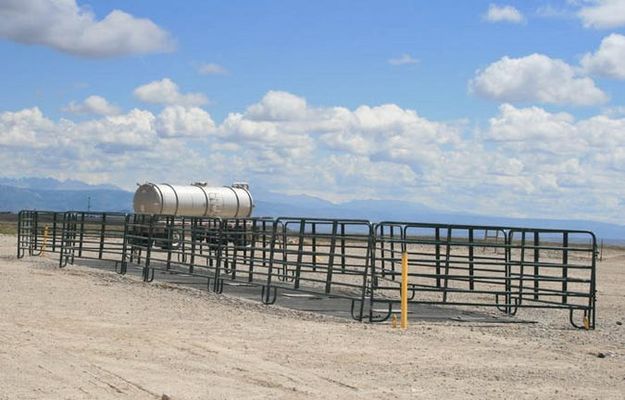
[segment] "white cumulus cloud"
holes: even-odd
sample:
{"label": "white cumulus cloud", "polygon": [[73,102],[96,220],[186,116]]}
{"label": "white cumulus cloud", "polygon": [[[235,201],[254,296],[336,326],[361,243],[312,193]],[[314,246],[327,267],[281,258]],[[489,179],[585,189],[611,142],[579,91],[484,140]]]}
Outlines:
{"label": "white cumulus cloud", "polygon": [[534,157],[537,150],[553,155],[555,153],[573,156],[581,153],[587,150],[589,144],[587,138],[580,131],[573,116],[567,113],[551,113],[539,107],[517,108],[509,104],[504,104],[499,107],[500,113],[489,120],[490,127],[486,138],[499,142],[500,146],[515,152],[522,158],[525,151],[529,156]]}
{"label": "white cumulus cloud", "polygon": [[134,109],[123,115],[111,116],[82,122],[76,125],[75,130],[86,137],[89,137],[95,143],[108,151],[119,151],[123,149],[133,149],[148,148],[152,147],[157,140],[157,135],[154,128],[155,117],[150,111]]}
{"label": "white cumulus cloud", "polygon": [[273,121],[284,120],[301,119],[305,117],[309,110],[306,100],[303,98],[284,91],[268,91],[265,95],[259,102],[248,107],[246,113],[249,118],[255,120],[260,120]]}
{"label": "white cumulus cloud", "polygon": [[149,19],[139,18],[120,10],[114,10],[99,21],[88,7],[78,5],[75,0],[3,0],[0,4],[0,37],[21,43],[43,45],[71,54],[88,57],[106,57],[171,51],[175,47],[170,34]]}
{"label": "white cumulus cloud", "polygon": [[499,107],[499,115],[489,120],[490,125],[489,138],[499,141],[536,141],[541,142],[567,139],[567,137],[573,130],[574,120],[573,116],[567,113],[550,113],[539,107],[517,108],[509,104],[504,104]]}
{"label": "white cumulus cloud", "polygon": [[165,78],[159,81],[154,81],[138,87],[133,92],[136,98],[146,103],[172,105],[177,105],[190,107],[204,105],[209,101],[203,93],[188,93],[184,94],[180,92],[178,85],[169,78]]}
{"label": "white cumulus cloud", "polygon": [[588,28],[607,29],[625,26],[625,0],[591,0],[588,5],[584,6],[578,11],[578,15],[581,19],[584,26]]}
{"label": "white cumulus cloud", "polygon": [[213,132],[215,128],[215,124],[209,114],[201,108],[195,107],[187,108],[180,106],[168,106],[158,116],[156,123],[156,130],[161,136],[168,137],[201,137],[206,136]]}
{"label": "white cumulus cloud", "polygon": [[598,148],[602,149],[601,153],[608,153],[619,148],[625,149],[625,118],[612,117],[607,115],[598,115],[585,119],[577,120],[569,113],[551,113],[539,107],[518,108],[508,104],[500,105],[499,114],[489,120],[489,129],[485,138],[499,142],[504,146],[512,146],[517,150],[521,148],[530,153],[538,149],[554,154],[579,156],[584,155],[593,156]]}
{"label": "white cumulus cloud", "polygon": [[470,91],[482,97],[505,102],[536,102],[554,104],[593,105],[604,103],[608,100],[608,96],[596,86],[591,78],[579,75],[573,67],[561,60],[552,58],[541,54],[533,54],[525,57],[517,58],[504,57],[488,66],[483,70],[477,71],[475,78],[470,81],[469,86]]}
{"label": "white cumulus cloud", "polygon": [[14,112],[8,111],[0,113],[0,146],[13,147],[27,147],[37,148],[44,147],[55,140],[53,133],[56,129],[56,125],[50,119],[46,118],[38,107],[34,107]]}
{"label": "white cumulus cloud", "polygon": [[248,107],[245,113],[230,113],[220,127],[222,137],[277,147],[313,149],[320,146],[333,151],[371,157],[381,161],[401,161],[413,164],[426,164],[435,160],[440,153],[439,146],[459,142],[461,129],[456,125],[430,121],[418,115],[414,110],[404,109],[394,104],[387,104],[373,107],[369,106],[360,106],[353,110],[342,107],[311,107],[304,98],[286,92],[270,91],[259,102]]}
{"label": "white cumulus cloud", "polygon": [[522,13],[516,8],[512,6],[508,5],[502,5],[490,4],[488,10],[484,16],[484,19],[490,22],[501,22],[520,23],[524,21],[524,17]]}
{"label": "white cumulus cloud", "polygon": [[106,99],[100,96],[93,95],[88,97],[83,102],[77,102],[73,101],[63,108],[63,111],[79,114],[93,114],[106,116],[119,114],[121,111],[118,107],[112,104]]}
{"label": "white cumulus cloud", "polygon": [[625,79],[625,36],[618,34],[611,34],[603,39],[599,48],[595,53],[589,53],[585,54],[581,61],[582,66],[586,72],[606,77],[618,79]]}

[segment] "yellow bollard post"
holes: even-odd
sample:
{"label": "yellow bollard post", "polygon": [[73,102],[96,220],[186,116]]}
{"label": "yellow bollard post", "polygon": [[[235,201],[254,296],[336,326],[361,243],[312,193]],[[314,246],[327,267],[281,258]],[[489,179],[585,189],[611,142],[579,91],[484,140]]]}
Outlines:
{"label": "yellow bollard post", "polygon": [[400,325],[402,329],[407,329],[408,325],[408,256],[407,252],[403,252],[402,257],[402,269],[401,292],[401,318]]}
{"label": "yellow bollard post", "polygon": [[43,242],[41,245],[41,250],[39,250],[39,253],[33,253],[34,256],[38,256],[39,257],[45,254],[46,250],[46,245],[48,242],[48,225],[47,225],[43,227]]}
{"label": "yellow bollard post", "polygon": [[46,226],[44,226],[43,237],[43,241],[42,248],[39,255],[42,256],[45,254],[45,249],[47,244],[49,232],[49,228],[46,224]]}

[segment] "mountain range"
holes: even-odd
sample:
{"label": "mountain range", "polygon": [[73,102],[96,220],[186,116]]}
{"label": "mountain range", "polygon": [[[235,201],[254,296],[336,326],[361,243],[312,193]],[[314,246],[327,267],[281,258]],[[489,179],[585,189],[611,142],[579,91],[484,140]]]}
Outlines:
{"label": "mountain range", "polygon": [[[326,218],[359,219],[374,221],[407,221],[475,225],[512,226],[581,230],[589,230],[595,232],[599,238],[615,242],[625,241],[625,226],[616,224],[582,220],[519,218],[448,212],[434,209],[418,203],[390,200],[357,200],[340,203],[334,203],[315,197],[304,195],[286,195],[252,187],[251,189],[256,205],[254,216],[300,216]],[[112,185],[92,185],[76,180],[61,181],[51,178],[22,178],[18,179],[0,178],[0,211],[16,212],[22,209],[49,210],[54,211],[80,210],[109,211],[131,212],[133,193]]]}
{"label": "mountain range", "polygon": [[0,186],[7,186],[26,189],[49,190],[66,190],[70,191],[77,190],[121,190],[119,187],[108,184],[92,185],[76,180],[59,180],[52,178],[26,177],[27,178],[12,178],[0,177]]}

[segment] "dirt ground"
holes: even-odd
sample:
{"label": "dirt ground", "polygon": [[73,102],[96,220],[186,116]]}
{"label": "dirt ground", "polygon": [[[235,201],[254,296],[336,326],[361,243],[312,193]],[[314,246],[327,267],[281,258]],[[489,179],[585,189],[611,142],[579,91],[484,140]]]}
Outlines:
{"label": "dirt ground", "polygon": [[305,399],[407,398],[625,399],[625,253],[625,249],[611,248],[604,251],[604,261],[598,265],[598,295],[597,330],[579,332],[568,325],[568,316],[565,312],[520,310],[517,318],[537,320],[536,324],[484,324],[465,322],[412,322],[407,332],[382,324],[366,324],[263,305],[233,297],[157,283],[147,284],[132,278],[75,265],[58,270],[56,256],[15,258],[15,236],[0,235],[0,399],[159,399],[166,395],[173,399],[236,399],[240,398]]}

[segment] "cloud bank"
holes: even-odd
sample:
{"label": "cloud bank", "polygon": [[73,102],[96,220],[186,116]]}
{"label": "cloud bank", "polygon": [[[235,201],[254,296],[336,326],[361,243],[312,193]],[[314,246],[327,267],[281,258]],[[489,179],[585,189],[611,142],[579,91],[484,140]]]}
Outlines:
{"label": "cloud bank", "polygon": [[214,184],[228,184],[231,180],[244,179],[267,190],[310,194],[337,201],[364,198],[409,200],[447,209],[515,216],[532,216],[582,218],[609,220],[620,217],[625,210],[625,188],[613,183],[625,180],[625,120],[624,116],[601,114],[578,120],[569,113],[554,113],[537,106],[519,107],[505,102],[483,127],[467,121],[436,121],[395,104],[363,105],[353,108],[339,106],[321,107],[309,104],[305,98],[287,92],[269,91],[260,99],[243,110],[230,113],[217,124],[208,112],[196,106],[166,105],[158,112],[136,109],[80,121],[48,118],[38,107],[0,113],[0,166],[6,175],[51,175],[58,178],[73,178],[95,183],[110,182],[131,188],[135,182],[146,180],[181,182],[206,180]]}

